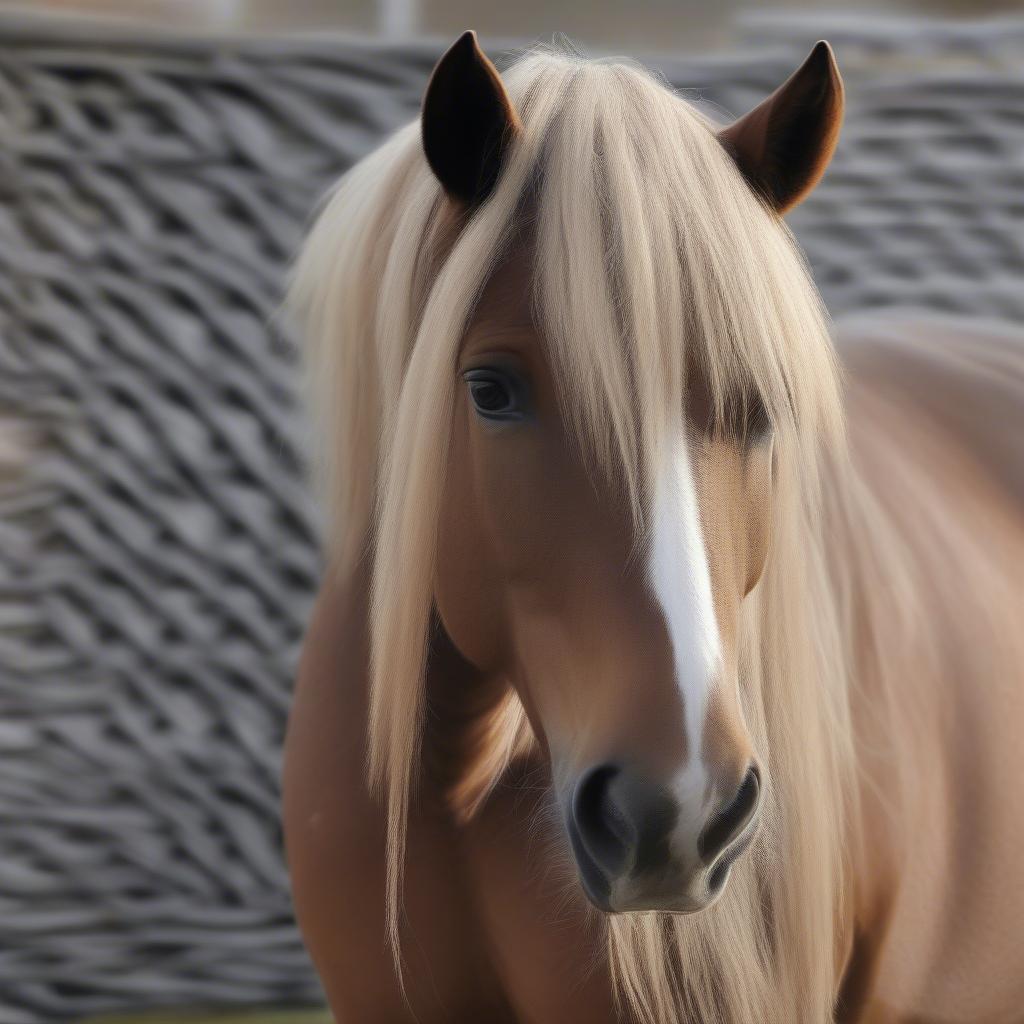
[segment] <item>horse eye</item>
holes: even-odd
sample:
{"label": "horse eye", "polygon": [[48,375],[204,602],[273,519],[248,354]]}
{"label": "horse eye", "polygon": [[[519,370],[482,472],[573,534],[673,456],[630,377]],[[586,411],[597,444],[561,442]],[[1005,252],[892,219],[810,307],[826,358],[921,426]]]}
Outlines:
{"label": "horse eye", "polygon": [[490,368],[469,370],[465,375],[471,399],[478,414],[485,418],[495,420],[509,420],[521,418],[523,410],[520,398],[521,390],[516,379],[504,371]]}

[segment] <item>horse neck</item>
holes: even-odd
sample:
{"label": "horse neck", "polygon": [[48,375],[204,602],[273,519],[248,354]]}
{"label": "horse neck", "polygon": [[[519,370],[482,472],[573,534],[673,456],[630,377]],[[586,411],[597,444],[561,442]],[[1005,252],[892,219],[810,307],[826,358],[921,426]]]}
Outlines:
{"label": "horse neck", "polygon": [[[804,467],[788,466],[783,472],[776,546],[764,579],[752,595],[744,633],[744,674],[761,680],[759,700],[750,695],[751,724],[766,752],[774,791],[772,799],[782,827],[770,841],[774,852],[760,864],[779,914],[789,922],[779,924],[777,940],[799,946],[802,956],[815,957],[805,935],[821,948],[833,940],[835,970],[841,971],[852,940],[858,879],[862,876],[862,826],[854,705],[858,700],[851,654],[856,646],[843,567],[844,555],[835,551],[832,506],[843,502],[836,491],[845,485],[843,457],[825,453],[819,466],[823,505],[805,496]],[[810,901],[822,910],[810,919],[805,908]]]}
{"label": "horse neck", "polygon": [[[846,689],[853,765],[848,800],[849,867],[855,903],[850,909],[861,924],[880,911],[900,869],[912,803],[915,765],[937,764],[942,752],[936,744],[940,733],[935,716],[942,713],[935,693],[929,693],[929,681],[941,674],[922,639],[929,613],[921,553],[906,543],[906,524],[914,519],[913,500],[891,502],[885,493],[910,466],[900,469],[904,456],[893,458],[892,425],[875,427],[859,406],[853,406],[861,421],[852,429],[852,459],[834,461],[825,467],[822,526],[828,541],[825,578],[838,629],[839,652]],[[864,446],[866,434],[877,434],[889,466],[884,474]]]}

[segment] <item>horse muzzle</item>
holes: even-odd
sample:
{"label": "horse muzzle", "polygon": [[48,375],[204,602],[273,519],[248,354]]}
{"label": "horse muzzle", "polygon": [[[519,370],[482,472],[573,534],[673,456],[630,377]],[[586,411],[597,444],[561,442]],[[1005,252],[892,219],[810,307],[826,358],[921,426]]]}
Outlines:
{"label": "horse muzzle", "polygon": [[669,789],[626,767],[608,763],[589,769],[575,783],[565,813],[566,825],[581,884],[591,902],[605,912],[658,911],[688,913],[708,907],[724,890],[732,865],[752,840],[760,803],[761,780],[758,768],[751,764],[728,799],[705,815],[686,813],[684,803]]}

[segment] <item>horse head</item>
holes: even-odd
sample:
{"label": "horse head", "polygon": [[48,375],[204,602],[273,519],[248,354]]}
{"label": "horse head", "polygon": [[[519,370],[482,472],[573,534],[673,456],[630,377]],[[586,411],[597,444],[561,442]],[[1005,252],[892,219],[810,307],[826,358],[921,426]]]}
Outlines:
{"label": "horse head", "polygon": [[[768,771],[745,719],[738,635],[745,601],[762,575],[771,544],[773,516],[773,420],[755,380],[723,387],[719,370],[695,345],[667,352],[633,330],[632,355],[619,374],[585,362],[616,362],[620,339],[606,335],[619,314],[611,308],[603,330],[575,365],[546,329],[558,288],[540,283],[538,268],[552,259],[551,233],[574,231],[541,210],[542,175],[523,193],[516,222],[481,290],[457,347],[453,408],[440,504],[433,600],[441,623],[463,658],[484,676],[508,681],[550,766],[553,792],[584,891],[603,911],[699,911],[721,895],[733,864],[755,836]],[[468,32],[442,58],[427,89],[422,118],[422,148],[446,195],[455,235],[488,202],[522,130],[519,113],[495,69]],[[800,69],[761,106],[718,133],[718,143],[759,201],[761,215],[774,218],[802,199],[822,175],[836,141],[843,91],[830,48],[821,42]],[[638,208],[631,238],[597,226],[594,251],[577,251],[555,276],[587,301],[587,275],[618,261],[615,305],[635,303],[631,273],[672,274],[663,267],[643,268],[643,234],[665,231],[655,211]],[[599,405],[605,420],[580,427],[579,408]],[[632,324],[670,311],[626,308]],[[600,158],[616,173],[610,144]],[[602,146],[600,131],[584,144]],[[634,453],[618,461],[608,450]],[[593,306],[606,301],[595,288]]]}

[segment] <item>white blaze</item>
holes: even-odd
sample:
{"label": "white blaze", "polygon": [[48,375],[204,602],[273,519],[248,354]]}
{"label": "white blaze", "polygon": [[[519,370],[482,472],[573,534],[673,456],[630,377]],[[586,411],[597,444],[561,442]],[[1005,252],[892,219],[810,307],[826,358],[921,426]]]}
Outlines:
{"label": "white blaze", "polygon": [[[719,666],[721,656],[720,639],[714,608],[710,573],[700,520],[696,491],[685,438],[681,435],[668,449],[666,463],[662,468],[655,486],[653,532],[650,556],[650,582],[663,611],[672,645],[676,680],[682,694],[688,749],[688,764],[683,778],[696,789],[703,772],[693,772],[700,764],[699,755],[708,694]],[[688,795],[700,804],[699,791]]]}

